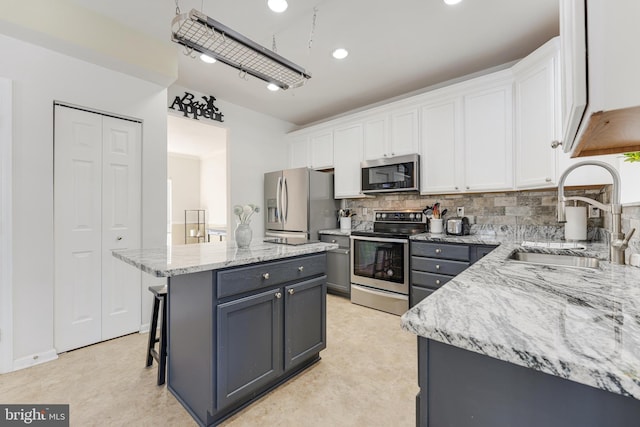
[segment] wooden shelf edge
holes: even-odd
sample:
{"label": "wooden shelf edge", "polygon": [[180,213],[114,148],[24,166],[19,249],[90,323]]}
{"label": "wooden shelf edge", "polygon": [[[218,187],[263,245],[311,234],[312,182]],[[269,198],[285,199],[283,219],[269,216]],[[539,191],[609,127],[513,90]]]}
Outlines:
{"label": "wooden shelf edge", "polygon": [[612,110],[595,112],[591,115],[586,129],[580,139],[572,157],[581,157],[597,155],[613,154],[640,151],[640,106]]}

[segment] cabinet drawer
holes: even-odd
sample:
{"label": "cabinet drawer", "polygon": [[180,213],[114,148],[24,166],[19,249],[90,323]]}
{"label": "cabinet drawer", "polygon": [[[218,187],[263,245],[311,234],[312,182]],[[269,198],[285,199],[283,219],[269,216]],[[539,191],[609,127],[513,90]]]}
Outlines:
{"label": "cabinet drawer", "polygon": [[470,264],[470,262],[446,260],[434,258],[428,258],[413,256],[411,258],[411,270],[416,270],[448,275],[456,275],[465,270]]}
{"label": "cabinet drawer", "polygon": [[319,239],[323,242],[332,243],[336,243],[341,247],[347,248],[350,247],[350,240],[349,236],[342,236],[325,234],[321,234]]}
{"label": "cabinet drawer", "polygon": [[326,267],[326,254],[320,254],[274,262],[237,268],[221,271],[217,273],[217,288],[218,298],[221,298],[266,287],[275,286],[286,282],[308,278],[318,275],[324,274]]}
{"label": "cabinet drawer", "polygon": [[412,285],[417,285],[424,286],[428,287],[432,289],[437,289],[446,283],[454,277],[452,276],[416,271],[412,271],[412,280],[411,278]]}
{"label": "cabinet drawer", "polygon": [[414,255],[437,258],[451,259],[465,261],[470,261],[470,247],[467,245],[461,245],[441,243],[418,243],[412,242],[411,248],[413,256]]}
{"label": "cabinet drawer", "polygon": [[435,290],[418,287],[411,286],[411,307],[415,306],[417,304],[430,295],[434,292],[434,291]]}

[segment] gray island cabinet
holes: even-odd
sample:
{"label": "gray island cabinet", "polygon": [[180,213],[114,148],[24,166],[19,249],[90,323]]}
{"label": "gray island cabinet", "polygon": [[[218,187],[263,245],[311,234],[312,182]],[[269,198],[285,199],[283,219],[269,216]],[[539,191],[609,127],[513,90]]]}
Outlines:
{"label": "gray island cabinet", "polygon": [[[319,360],[319,352],[326,347],[326,250],[335,249],[337,245],[318,243],[293,247],[264,243],[252,245],[249,250],[236,250],[231,243],[200,245],[199,254],[187,253],[196,249],[173,247],[168,255],[175,267],[162,268],[162,261],[151,261],[150,251],[113,253],[119,258],[157,276],[168,275],[168,388],[201,426],[215,425]],[[202,252],[220,258],[220,262],[203,261]],[[192,266],[176,265],[176,255]]]}
{"label": "gray island cabinet", "polygon": [[[418,382],[420,390],[416,398],[416,425],[420,427],[637,427],[640,423],[640,275],[640,269],[628,266],[618,266],[602,260],[598,269],[584,269],[517,263],[508,259],[512,251],[523,251],[521,245],[505,242],[438,288],[401,317],[402,328],[418,335]],[[609,251],[606,245],[588,244],[585,254],[601,257]],[[494,243],[470,235],[450,242],[470,244]],[[534,249],[538,252],[558,252],[551,249]],[[562,253],[579,255],[579,251],[568,250]]]}

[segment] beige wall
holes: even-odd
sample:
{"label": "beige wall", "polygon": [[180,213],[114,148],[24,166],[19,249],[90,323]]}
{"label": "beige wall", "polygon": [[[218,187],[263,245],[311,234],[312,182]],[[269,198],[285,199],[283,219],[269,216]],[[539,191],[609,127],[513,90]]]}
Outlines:
{"label": "beige wall", "polygon": [[172,244],[184,244],[184,234],[185,210],[190,209],[205,209],[201,206],[200,197],[200,181],[201,167],[199,157],[170,153],[169,152],[167,161],[168,177],[171,181],[172,189],[172,204],[171,208],[172,218]]}

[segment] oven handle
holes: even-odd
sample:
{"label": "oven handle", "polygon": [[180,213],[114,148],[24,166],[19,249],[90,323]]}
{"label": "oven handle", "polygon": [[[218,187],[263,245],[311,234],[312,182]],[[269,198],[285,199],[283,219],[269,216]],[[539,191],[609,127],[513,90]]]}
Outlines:
{"label": "oven handle", "polygon": [[349,237],[353,240],[360,240],[378,242],[402,243],[408,243],[408,239],[388,238],[384,237],[380,237],[358,236],[351,236]]}

